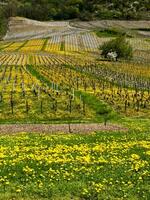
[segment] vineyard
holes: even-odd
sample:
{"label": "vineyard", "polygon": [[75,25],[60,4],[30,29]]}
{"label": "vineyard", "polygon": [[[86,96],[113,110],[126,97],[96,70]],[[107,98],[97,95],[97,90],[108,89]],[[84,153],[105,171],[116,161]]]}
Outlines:
{"label": "vineyard", "polygon": [[[30,20],[25,21],[19,18],[23,26],[16,21],[9,23],[10,29],[5,37],[6,41],[0,41],[0,159],[0,199],[16,199],[43,200],[47,199],[56,200],[100,200],[104,199],[117,200],[150,200],[149,179],[150,175],[149,168],[150,144],[149,140],[150,124],[150,41],[148,37],[126,37],[133,50],[133,56],[129,59],[119,59],[114,60],[102,56],[99,46],[117,37],[114,36],[98,36],[95,29],[91,30],[91,26],[110,25],[114,23],[113,21],[109,24],[105,22],[83,22],[84,27],[79,27],[83,23],[73,22],[74,28],[70,22],[37,22]],[[121,21],[122,26],[132,26]],[[77,29],[74,24],[78,25]]]}
{"label": "vineyard", "polygon": [[[150,71],[149,67],[145,67],[145,71],[142,71],[142,77],[141,74],[141,70],[139,70],[139,66],[129,65],[122,65],[122,71],[120,66],[116,66],[116,69],[113,69],[113,65],[108,66],[108,65],[104,66],[100,65],[93,65],[75,66],[50,66],[39,66],[35,67],[37,72],[45,77],[52,82],[56,82],[60,85],[64,85],[78,91],[78,90],[83,91],[87,93],[95,95],[98,98],[109,104],[113,107],[120,113],[121,112],[125,113],[131,116],[131,115],[145,113],[149,114],[150,108],[150,82],[149,77]],[[133,67],[135,68],[135,74],[130,75],[130,72]]]}
{"label": "vineyard", "polygon": [[[2,122],[9,121],[32,121],[37,122],[41,121],[45,122],[51,120],[71,119],[76,120],[81,119],[87,121],[95,120],[97,113],[85,98],[85,94],[94,96],[96,98],[106,103],[113,108],[116,112],[131,116],[150,115],[150,80],[149,78],[150,70],[149,66],[143,66],[144,70],[141,69],[142,65],[126,64],[122,64],[114,65],[109,63],[103,64],[86,64],[77,66],[70,63],[60,64],[54,62],[48,65],[27,65],[23,66],[11,65],[2,65],[0,69],[0,80],[1,84],[0,89],[0,107],[1,111],[0,114]],[[134,74],[130,74],[134,66]]]}
{"label": "vineyard", "polygon": [[38,121],[60,120],[66,116],[74,120],[81,119],[89,121],[97,119],[97,110],[82,98],[85,94],[92,96],[111,107],[116,113],[120,113],[127,116],[148,116],[150,113],[150,82],[149,53],[150,49],[149,40],[144,38],[126,38],[132,46],[134,51],[134,57],[132,62],[128,62],[124,61],[120,63],[114,63],[97,59],[99,45],[112,39],[112,37],[97,37],[94,32],[84,32],[86,33],[66,34],[67,35],[57,34],[45,39],[38,39],[15,42],[1,42],[0,45],[0,83],[1,81],[0,93],[1,121],[13,119],[13,121],[17,120]]}
{"label": "vineyard", "polygon": [[[53,58],[56,57],[59,61],[56,63],[64,63],[64,59],[65,60],[70,63],[70,59],[65,59],[68,54],[72,58],[77,57],[77,61],[82,54],[84,56],[80,60],[85,63],[89,57],[97,56],[99,52],[98,47],[107,41],[108,41],[114,38],[110,37],[98,37],[92,32],[86,32],[88,33],[76,34],[60,35],[56,35],[46,39],[42,39],[28,40],[17,42],[11,42],[3,43],[5,42],[0,43],[0,63],[10,65],[20,65],[33,64],[38,65],[42,64],[45,65],[50,64],[54,62]],[[148,39],[140,38],[137,39],[133,38],[129,38],[127,39],[133,48],[134,52],[134,62],[145,62],[149,63],[150,59],[149,57],[150,49],[150,42]],[[33,57],[33,59],[30,58]]]}
{"label": "vineyard", "polygon": [[[85,33],[78,33],[76,34],[72,33],[64,35],[55,35],[48,38],[50,39],[39,39],[29,40],[17,42],[9,42],[6,44],[1,43],[0,46],[1,51],[7,52],[12,51],[19,51],[24,52],[28,51],[33,52],[38,52],[42,50],[48,52],[58,51],[77,52],[83,51],[86,52],[93,52],[98,51],[98,47],[103,44],[103,43],[112,39],[114,38],[112,37],[102,37],[100,38],[96,36],[93,32],[87,32]],[[128,40],[132,46],[135,51],[137,50],[146,51],[150,51],[149,39],[137,38],[128,38]],[[62,46],[63,43],[63,48]]]}
{"label": "vineyard", "polygon": [[[87,120],[93,117],[95,113],[86,106],[84,101],[81,96],[79,97],[75,96],[74,90],[69,88],[69,84],[65,86],[64,84],[60,84],[56,81],[55,77],[51,79],[46,83],[37,79],[33,76],[30,73],[25,67],[13,66],[3,66],[0,70],[0,80],[1,84],[0,89],[0,108],[1,110],[0,115],[1,121],[5,121],[9,122],[10,120],[15,122],[16,121],[29,121],[33,122],[55,120],[59,120],[64,119],[68,120],[73,118],[75,120],[84,118],[83,119]],[[46,72],[45,68],[38,68],[41,70],[41,74],[45,73],[46,78]],[[53,76],[53,74],[50,75]]]}

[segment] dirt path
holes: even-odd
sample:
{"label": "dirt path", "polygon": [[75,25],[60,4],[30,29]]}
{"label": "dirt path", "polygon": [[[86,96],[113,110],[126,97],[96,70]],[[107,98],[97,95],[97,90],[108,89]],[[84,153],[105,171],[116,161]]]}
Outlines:
{"label": "dirt path", "polygon": [[[22,132],[26,132],[41,133],[58,133],[62,132],[69,133],[69,126],[66,124],[47,125],[42,124],[20,124],[15,125],[0,125],[0,134],[10,134]],[[72,124],[70,125],[71,129],[71,132],[74,133],[87,133],[97,131],[119,131],[117,130],[123,131],[127,131],[127,129],[117,125],[107,124],[109,125],[105,126],[102,124]]]}

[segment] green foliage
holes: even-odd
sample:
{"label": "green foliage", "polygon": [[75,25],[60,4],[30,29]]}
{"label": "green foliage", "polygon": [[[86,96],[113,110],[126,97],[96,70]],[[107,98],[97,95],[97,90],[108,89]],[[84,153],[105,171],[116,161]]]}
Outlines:
{"label": "green foliage", "polygon": [[106,108],[100,109],[97,111],[97,114],[103,117],[104,121],[104,125],[106,126],[108,121],[109,120],[113,119],[114,115],[114,113],[113,113],[111,108],[107,107],[104,107]]}
{"label": "green foliage", "polygon": [[127,42],[125,36],[120,36],[122,37],[117,37],[117,38],[110,41],[106,42],[101,46],[100,45],[100,50],[102,50],[102,57],[103,55],[106,59],[107,58],[107,54],[110,52],[116,52],[117,54],[117,58],[129,59],[132,58],[132,54],[133,54],[131,45],[130,45],[128,41]]}
{"label": "green foliage", "polygon": [[110,28],[112,29],[104,29],[106,30],[102,29],[101,30],[99,29],[95,31],[98,37],[112,37],[119,36],[125,33],[121,30]]}
{"label": "green foliage", "polygon": [[132,33],[128,31],[121,28],[122,29],[118,28],[108,28],[104,29],[96,29],[95,32],[98,37],[118,37],[123,35],[127,37],[128,38],[132,38],[133,36],[133,31]]}
{"label": "green foliage", "polygon": [[5,18],[5,16],[3,8],[0,7],[0,40],[1,38],[1,37],[5,35],[7,28],[7,18]]}
{"label": "green foliage", "polygon": [[120,0],[118,1],[114,0],[110,1],[100,0],[102,1],[96,0],[35,0],[3,0],[4,3],[6,3],[5,8],[5,13],[7,17],[13,16],[17,15],[38,20],[48,20],[52,19],[56,20],[65,19],[72,19],[79,18],[82,20],[91,20],[95,18],[104,19],[138,19],[143,18],[147,19],[148,14],[144,15],[140,13],[148,13],[150,10],[149,4],[149,0],[138,0],[134,2],[129,0],[125,1]]}
{"label": "green foliage", "polygon": [[41,49],[41,51],[44,51],[48,42],[48,38],[46,38],[43,45]]}

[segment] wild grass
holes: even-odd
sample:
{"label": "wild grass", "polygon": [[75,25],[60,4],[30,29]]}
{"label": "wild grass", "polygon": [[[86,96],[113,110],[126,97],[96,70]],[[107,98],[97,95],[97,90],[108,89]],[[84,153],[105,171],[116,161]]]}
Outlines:
{"label": "wild grass", "polygon": [[[30,133],[26,134],[22,133],[14,136],[0,136],[0,155],[1,159],[0,166],[0,192],[1,194],[0,199],[5,199],[9,200],[13,198],[18,200],[23,199],[55,199],[59,200],[68,199],[89,200],[112,199],[143,199],[148,200],[150,196],[149,182],[150,146],[150,138],[148,132],[141,130],[135,131],[130,129],[129,132],[102,132],[92,133],[89,135],[81,135],[74,134],[70,135],[60,134],[52,135],[34,134]],[[143,123],[143,127],[148,125]]]}

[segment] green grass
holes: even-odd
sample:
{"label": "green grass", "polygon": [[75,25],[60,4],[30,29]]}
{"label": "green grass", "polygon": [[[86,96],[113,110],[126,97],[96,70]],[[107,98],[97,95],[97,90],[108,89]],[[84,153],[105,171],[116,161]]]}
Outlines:
{"label": "green grass", "polygon": [[117,37],[122,35],[126,35],[128,37],[132,37],[132,34],[131,33],[127,33],[127,31],[119,29],[111,28],[107,29],[96,29],[95,32],[98,37]]}
{"label": "green grass", "polygon": [[150,38],[146,39],[144,40],[150,42]]}
{"label": "green grass", "polygon": [[130,132],[100,132],[89,135],[69,135],[61,134],[55,135],[31,134],[21,134],[14,136],[1,136],[0,139],[1,151],[0,155],[2,159],[0,167],[0,199],[10,200],[11,198],[20,200],[23,199],[29,200],[34,199],[40,200],[44,199],[55,200],[68,200],[72,199],[77,200],[126,199],[130,200],[139,199],[148,200],[150,197],[150,191],[148,179],[149,175],[150,154],[150,147],[149,143],[150,139],[148,132],[128,130]]}
{"label": "green grass", "polygon": [[122,32],[120,30],[114,29],[98,29],[94,32],[96,33],[98,37],[114,37],[119,36]]}
{"label": "green grass", "polygon": [[26,67],[29,72],[35,77],[42,82],[46,83],[50,88],[52,84],[52,83],[43,76],[36,70],[35,69],[32,65],[27,65]]}
{"label": "green grass", "polygon": [[47,45],[49,39],[47,38],[46,38],[43,45],[41,49],[41,51],[45,51],[45,49]]}
{"label": "green grass", "polygon": [[87,105],[96,112],[96,116],[95,117],[94,122],[102,122],[104,121],[104,117],[102,113],[102,115],[98,114],[98,111],[102,111],[109,110],[109,114],[111,114],[110,120],[115,122],[116,121],[122,116],[119,116],[108,104],[103,101],[101,101],[94,96],[94,95],[81,91],[76,91],[76,95],[79,97],[80,95],[84,100]]}
{"label": "green grass", "polygon": [[65,51],[65,42],[63,40],[61,43],[60,51]]}
{"label": "green grass", "polygon": [[150,117],[148,116],[146,117],[125,117],[118,120],[118,124],[119,123],[125,126],[126,128],[127,126],[130,130],[137,131],[135,132],[141,131],[149,133],[150,131]]}

